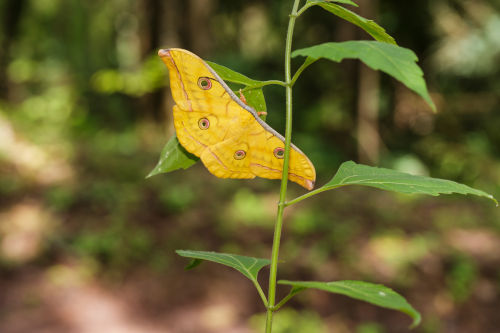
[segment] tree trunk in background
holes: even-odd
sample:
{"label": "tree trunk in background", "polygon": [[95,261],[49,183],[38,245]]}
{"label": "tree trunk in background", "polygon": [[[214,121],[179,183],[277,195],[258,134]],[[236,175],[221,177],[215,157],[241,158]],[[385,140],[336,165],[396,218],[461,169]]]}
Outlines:
{"label": "tree trunk in background", "polygon": [[0,38],[1,42],[0,47],[0,99],[8,99],[8,82],[6,69],[9,61],[10,49],[11,44],[15,39],[17,35],[18,26],[25,4],[25,0],[11,0],[2,6],[4,9],[2,14],[2,18],[0,22],[1,26],[2,36]]}
{"label": "tree trunk in background", "polygon": [[[156,52],[160,47],[165,47],[161,41],[161,35],[163,28],[164,13],[169,1],[161,0],[145,0],[139,8],[143,13],[141,32],[141,58],[145,59]],[[164,96],[167,91],[164,89],[160,89],[152,93],[144,96],[139,101],[140,107],[148,120],[157,123],[164,122],[165,118],[163,107]]]}
{"label": "tree trunk in background", "polygon": [[[215,6],[216,1],[212,0],[145,0],[141,8],[144,12],[144,24],[141,35],[142,43],[142,54],[143,58],[155,52],[160,48],[186,48],[202,56],[210,50],[211,45],[210,18]],[[174,102],[170,93],[166,88],[143,97],[140,102],[142,110],[149,110],[145,116],[156,123],[160,123],[165,126],[168,136],[173,135],[172,116],[172,109]]]}
{"label": "tree trunk in background", "polygon": [[189,46],[191,51],[203,57],[206,53],[210,51],[212,44],[211,35],[212,37],[210,18],[216,4],[216,0],[188,0],[188,19],[183,21],[186,23],[185,29],[187,33],[186,36],[189,40]]}
{"label": "tree trunk in background", "polygon": [[[185,1],[173,0],[163,0],[163,5],[162,18],[160,22],[160,26],[161,32],[159,38],[160,46],[168,48],[179,47],[184,47],[182,40],[182,29],[185,12]],[[162,105],[161,109],[165,116],[164,119],[166,119],[165,126],[169,137],[174,134],[172,110],[174,103],[171,93],[165,90],[162,100]]]}
{"label": "tree trunk in background", "polygon": [[[141,30],[142,57],[145,58],[155,53],[161,48],[182,47],[181,38],[182,15],[184,7],[182,1],[176,0],[145,0],[142,4],[141,9],[144,13],[143,26]],[[173,100],[167,86],[167,88],[159,90],[143,97],[140,102],[143,109],[149,110],[146,114],[147,119],[167,129],[167,136],[173,135],[173,127],[171,127]],[[168,81],[168,74],[165,69],[165,81]],[[159,57],[157,62],[161,62]]]}
{"label": "tree trunk in background", "polygon": [[[357,107],[358,119],[357,124],[358,154],[358,158],[361,163],[370,164],[377,164],[379,159],[380,143],[380,138],[378,124],[379,100],[379,72],[371,69],[362,63],[359,64],[359,90]],[[360,6],[360,15],[370,19],[375,19],[377,14],[378,0],[361,0],[357,2]]]}

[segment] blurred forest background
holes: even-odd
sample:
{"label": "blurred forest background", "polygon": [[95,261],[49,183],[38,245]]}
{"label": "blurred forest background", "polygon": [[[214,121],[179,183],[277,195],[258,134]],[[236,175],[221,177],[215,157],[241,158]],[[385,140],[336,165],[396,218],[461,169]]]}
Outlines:
{"label": "blurred forest background", "polygon": [[[239,272],[208,262],[190,272],[182,270],[187,261],[176,256],[173,249],[211,250],[267,258],[270,253],[279,182],[267,180],[220,180],[209,174],[200,163],[187,170],[145,179],[158,160],[160,151],[173,132],[168,72],[156,54],[159,48],[180,47],[257,79],[283,79],[284,42],[291,1],[179,0],[1,0],[0,5],[0,333],[48,332],[53,333],[262,332],[264,309],[254,288]],[[423,101],[396,81],[350,60],[339,64],[320,60],[305,72],[294,89],[294,141],[315,163],[320,186],[331,178],[342,161],[349,160],[462,182],[500,197],[500,1],[496,0],[357,0],[361,7],[353,10],[380,23],[400,45],[416,51],[439,113],[433,114]],[[279,274],[281,279],[316,280],[360,279],[388,285],[403,295],[423,314],[423,323],[414,332],[498,332],[500,325],[500,210],[487,200],[460,196],[433,197],[398,195],[382,191],[354,187],[328,192],[287,210]],[[297,296],[276,318],[276,333],[293,332],[383,333],[406,332],[411,320],[404,315],[339,296],[310,291]],[[358,28],[340,21],[319,7],[311,9],[296,22],[294,49],[322,42],[370,38]],[[284,88],[266,87],[268,122],[281,133],[284,129]],[[292,183],[289,198],[304,192]],[[267,287],[267,269],[259,277]],[[278,298],[289,290],[280,287]]]}

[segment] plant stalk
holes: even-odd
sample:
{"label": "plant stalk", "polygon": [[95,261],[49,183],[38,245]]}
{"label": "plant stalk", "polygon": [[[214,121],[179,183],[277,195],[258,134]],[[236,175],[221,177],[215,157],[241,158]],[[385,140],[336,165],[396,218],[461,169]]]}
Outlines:
{"label": "plant stalk", "polygon": [[288,177],[292,128],[292,92],[291,69],[291,53],[293,32],[299,4],[301,0],[294,0],[292,11],[289,18],[286,40],[285,57],[285,71],[286,93],[286,122],[283,170],[280,191],[280,196],[276,221],[275,226],[273,242],[271,258],[271,263],[269,280],[268,301],[266,320],[266,333],[272,333],[272,320],[275,309],[277,271],[279,250],[285,205]]}

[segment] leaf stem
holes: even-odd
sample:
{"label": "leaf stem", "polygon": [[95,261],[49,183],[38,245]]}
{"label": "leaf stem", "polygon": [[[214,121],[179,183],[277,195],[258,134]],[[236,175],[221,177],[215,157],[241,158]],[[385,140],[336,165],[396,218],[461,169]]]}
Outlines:
{"label": "leaf stem", "polygon": [[268,85],[279,85],[285,87],[287,86],[287,83],[279,80],[266,80],[268,81],[263,81],[259,83],[254,85],[248,86],[242,89],[242,92],[255,89],[261,88]]}
{"label": "leaf stem", "polygon": [[274,308],[273,310],[276,311],[280,309],[286,302],[294,296],[295,295],[289,294],[283,298]]}
{"label": "leaf stem", "polygon": [[297,12],[296,13],[297,18],[299,16],[309,8],[312,6],[316,5],[316,3],[307,3]]}
{"label": "leaf stem", "polygon": [[285,207],[292,205],[299,202],[312,196],[328,190],[334,189],[340,187],[344,185],[337,185],[339,186],[325,187],[325,186],[309,192],[303,195],[289,201],[285,202]]}
{"label": "leaf stem", "polygon": [[291,85],[293,86],[299,77],[302,72],[310,65],[319,59],[313,59],[309,57],[304,61],[304,62],[297,70],[294,74],[292,79],[291,81]]}
{"label": "leaf stem", "polygon": [[260,285],[257,280],[252,280],[262,300],[265,307],[267,308],[268,306],[268,302],[266,297]]}
{"label": "leaf stem", "polygon": [[272,320],[275,307],[277,270],[279,250],[285,205],[288,177],[292,128],[292,97],[291,74],[291,53],[293,32],[296,18],[297,18],[297,11],[300,0],[294,0],[292,11],[289,18],[286,40],[285,57],[285,71],[286,93],[286,119],[285,140],[283,170],[280,191],[280,196],[276,221],[275,226],[273,242],[271,258],[271,263],[269,280],[268,301],[266,320],[266,333],[272,333]]}
{"label": "leaf stem", "polygon": [[283,298],[274,308],[274,311],[276,311],[280,309],[284,304],[294,296],[301,291],[307,289],[305,288],[295,287],[293,288],[292,288],[288,295]]}

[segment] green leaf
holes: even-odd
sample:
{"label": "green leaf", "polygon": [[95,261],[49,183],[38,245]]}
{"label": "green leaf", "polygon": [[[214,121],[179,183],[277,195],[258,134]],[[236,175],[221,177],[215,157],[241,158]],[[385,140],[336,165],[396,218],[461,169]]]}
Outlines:
{"label": "green leaf", "polygon": [[230,69],[226,67],[210,61],[206,61],[211,68],[216,71],[219,76],[225,81],[231,82],[247,86],[259,85],[264,81],[253,80],[242,74]]}
{"label": "green leaf", "polygon": [[284,285],[291,285],[297,292],[304,288],[313,288],[337,294],[341,294],[349,297],[367,302],[381,307],[400,311],[408,315],[413,319],[412,328],[417,326],[421,320],[420,314],[400,295],[391,289],[381,285],[360,281],[353,281],[349,280],[329,282],[301,281],[290,281],[282,280],[277,283]]}
{"label": "green leaf", "polygon": [[[264,90],[260,88],[258,89],[253,89],[247,90],[242,92],[248,104],[249,105],[254,108],[257,112],[266,112],[267,108],[265,99],[263,91]],[[262,115],[259,117],[265,121],[266,117],[266,115]]]}
{"label": "green leaf", "polygon": [[262,89],[251,89],[243,92],[243,94],[248,104],[249,105],[259,112],[266,112],[267,108],[264,96],[263,91]]}
{"label": "green leaf", "polygon": [[307,48],[296,50],[292,53],[292,57],[301,56],[307,56],[316,59],[323,58],[337,62],[347,58],[354,59],[359,59],[374,70],[380,70],[392,76],[404,84],[410,89],[419,94],[435,111],[435,106],[428,93],[422,70],[416,63],[418,59],[416,55],[411,50],[391,44],[374,41],[348,41],[337,43],[333,42],[317,45]]}
{"label": "green leaf", "polygon": [[339,5],[322,1],[315,1],[313,2],[307,3],[301,11],[301,12],[306,9],[313,5],[318,5],[324,9],[341,18],[361,28],[369,34],[376,40],[382,42],[393,44],[397,44],[393,37],[386,33],[385,29],[383,28],[373,21],[365,18]]}
{"label": "green leaf", "polygon": [[233,268],[237,270],[252,281],[257,281],[257,275],[262,268],[270,264],[270,260],[230,254],[202,251],[181,250],[176,250],[176,253],[181,256],[196,259],[210,261],[225,265]]}
{"label": "green leaf", "polygon": [[203,261],[204,260],[197,259],[193,259],[185,268],[185,270],[190,270],[200,265]]}
{"label": "green leaf", "polygon": [[184,149],[180,144],[175,134],[174,134],[167,143],[164,147],[161,153],[160,158],[156,166],[145,178],[148,178],[161,173],[167,173],[179,169],[186,169],[196,163],[199,159],[199,158],[191,154]]}
{"label": "green leaf", "polygon": [[413,175],[390,169],[373,167],[359,164],[349,161],[342,164],[332,179],[322,187],[317,190],[319,192],[336,188],[348,185],[362,185],[401,193],[416,194],[416,193],[436,196],[440,194],[449,194],[453,193],[466,194],[470,194],[487,198],[493,200],[498,206],[498,203],[493,196],[484,192],[453,181],[428,177]]}
{"label": "green leaf", "polygon": [[357,4],[350,0],[307,0],[306,4],[311,4],[315,5],[320,3],[324,3],[333,2],[347,4],[357,7],[359,7]]}

